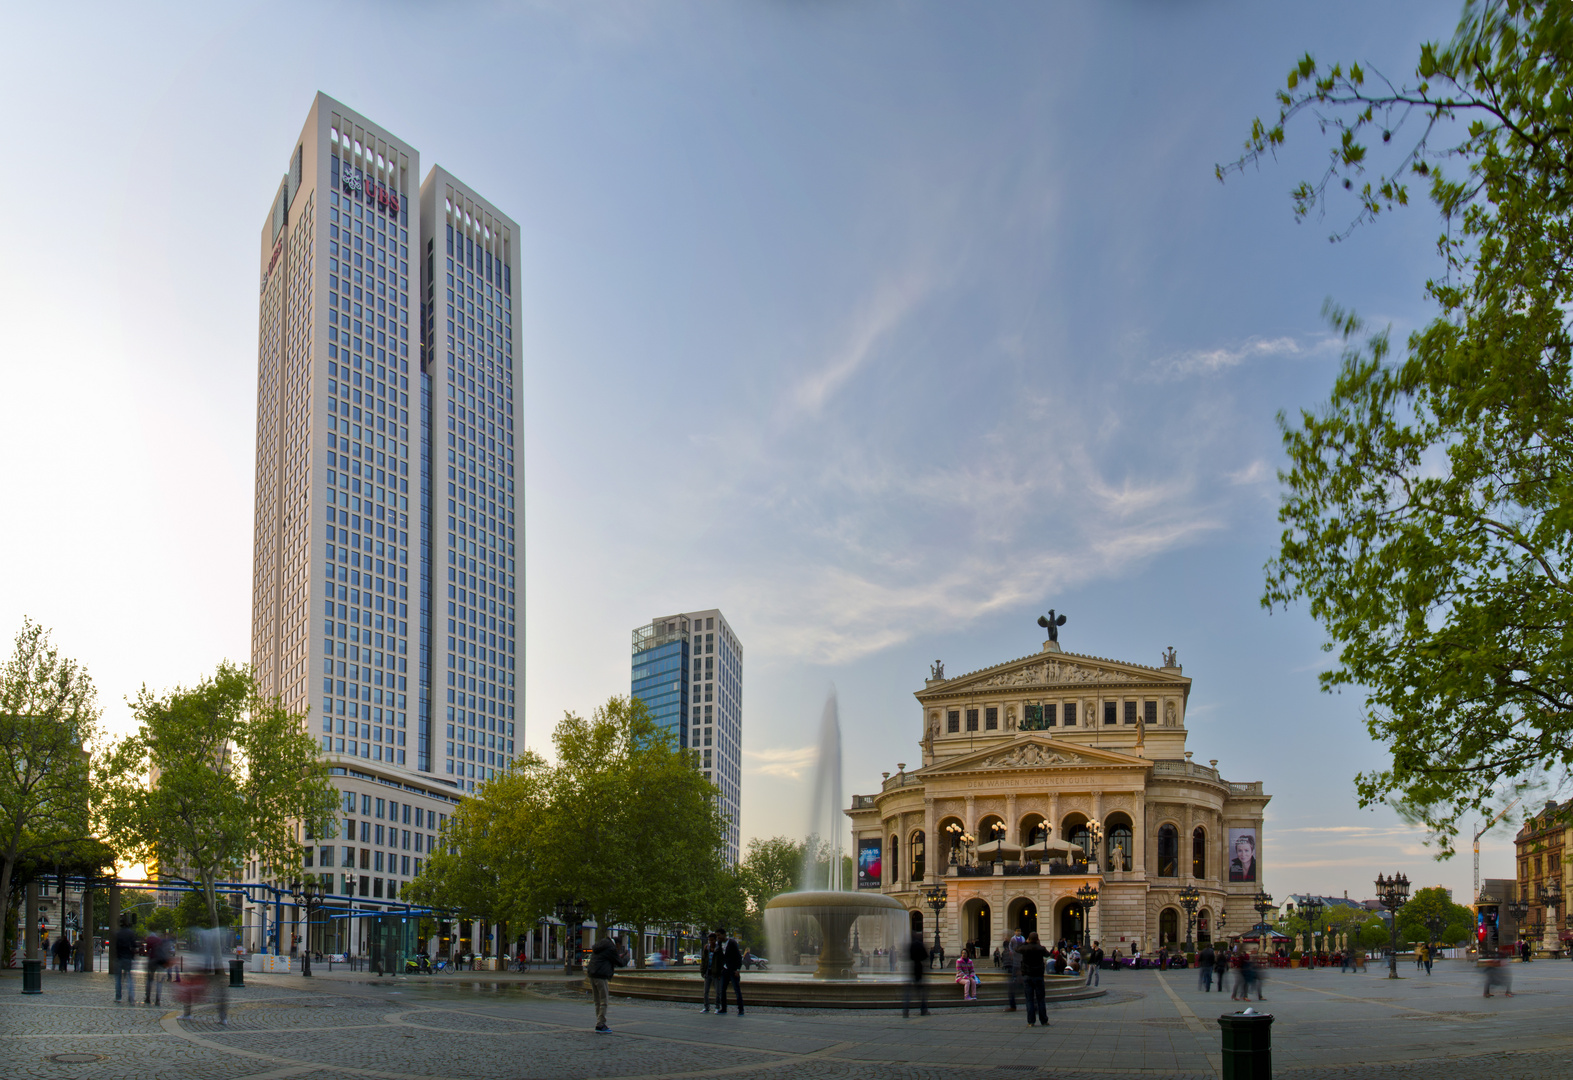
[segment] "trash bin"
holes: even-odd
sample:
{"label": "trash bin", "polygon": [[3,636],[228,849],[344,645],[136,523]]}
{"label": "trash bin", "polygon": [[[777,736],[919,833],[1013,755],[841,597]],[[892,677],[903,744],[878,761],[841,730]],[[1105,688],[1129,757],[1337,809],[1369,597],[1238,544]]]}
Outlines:
{"label": "trash bin", "polygon": [[38,994],[42,992],[41,981],[42,959],[23,959],[23,987],[21,993],[26,994]]}
{"label": "trash bin", "polygon": [[229,986],[233,988],[236,987],[244,987],[244,961],[237,959],[231,959],[229,962]]}
{"label": "trash bin", "polygon": [[1248,1008],[1240,1012],[1222,1015],[1218,1018],[1222,1040],[1222,1080],[1267,1080],[1272,1074],[1270,1029],[1274,1019],[1273,1014],[1262,1014]]}

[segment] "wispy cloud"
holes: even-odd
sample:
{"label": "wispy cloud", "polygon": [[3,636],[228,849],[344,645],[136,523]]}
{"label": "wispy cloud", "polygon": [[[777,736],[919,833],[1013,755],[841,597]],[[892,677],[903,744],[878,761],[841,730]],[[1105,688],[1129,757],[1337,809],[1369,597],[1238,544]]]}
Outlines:
{"label": "wispy cloud", "polygon": [[1253,360],[1280,358],[1302,358],[1336,352],[1341,344],[1334,335],[1319,335],[1305,340],[1284,336],[1269,338],[1252,336],[1235,345],[1189,350],[1168,355],[1158,360],[1154,366],[1160,376],[1171,378],[1212,375],[1234,368]]}
{"label": "wispy cloud", "polygon": [[890,333],[911,314],[933,285],[927,275],[918,270],[909,270],[879,286],[854,316],[842,340],[828,358],[794,388],[791,399],[797,410],[813,414],[820,411],[832,395],[875,355]]}
{"label": "wispy cloud", "polygon": [[742,750],[743,758],[756,763],[744,771],[754,774],[774,776],[790,779],[798,779],[804,771],[812,767],[817,759],[817,751],[814,746],[795,748],[783,748],[764,750]]}
{"label": "wispy cloud", "polygon": [[1236,486],[1250,486],[1263,483],[1275,478],[1275,471],[1262,459],[1256,459],[1243,469],[1226,473],[1225,477],[1229,484]]}

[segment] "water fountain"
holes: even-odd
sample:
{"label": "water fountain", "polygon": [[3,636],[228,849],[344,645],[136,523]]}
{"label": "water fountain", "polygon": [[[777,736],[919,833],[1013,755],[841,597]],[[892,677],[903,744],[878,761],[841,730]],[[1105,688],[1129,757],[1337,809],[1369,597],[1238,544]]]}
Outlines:
{"label": "water fountain", "polygon": [[[812,798],[809,809],[810,841],[805,847],[800,890],[776,896],[765,905],[764,916],[769,949],[775,963],[780,967],[796,966],[801,952],[798,942],[817,941],[819,954],[812,975],[817,979],[856,979],[862,957],[852,950],[855,925],[869,933],[870,942],[899,956],[906,945],[908,912],[897,900],[875,892],[845,891],[843,878],[841,744],[837,698],[833,689],[827,700],[821,722]],[[814,840],[822,840],[829,853],[825,889],[812,888],[817,885],[819,845]]]}

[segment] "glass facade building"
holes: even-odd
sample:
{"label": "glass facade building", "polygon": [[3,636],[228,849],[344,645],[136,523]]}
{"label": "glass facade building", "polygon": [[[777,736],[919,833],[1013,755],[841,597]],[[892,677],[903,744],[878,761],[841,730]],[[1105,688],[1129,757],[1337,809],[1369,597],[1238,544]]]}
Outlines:
{"label": "glass facade building", "polygon": [[252,661],[261,689],[309,719],[345,801],[334,843],[308,850],[306,865],[362,872],[322,875],[338,894],[393,899],[415,874],[452,806],[514,757],[517,702],[523,702],[522,449],[518,329],[513,317],[517,225],[437,167],[421,183],[417,150],[339,102],[318,94],[269,209],[261,234],[258,407]]}
{"label": "glass facade building", "polygon": [[718,608],[661,617],[633,631],[631,695],[643,701],[655,720],[674,734],[680,746],[694,750],[705,777],[718,787],[721,806],[728,819],[729,856],[735,865],[739,855],[743,646]]}

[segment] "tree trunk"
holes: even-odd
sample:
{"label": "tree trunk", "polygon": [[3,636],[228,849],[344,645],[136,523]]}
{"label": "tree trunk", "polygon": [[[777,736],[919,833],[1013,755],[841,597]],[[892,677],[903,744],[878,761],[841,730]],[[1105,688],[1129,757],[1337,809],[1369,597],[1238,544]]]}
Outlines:
{"label": "tree trunk", "polygon": [[[11,886],[11,880],[15,863],[14,856],[7,856],[0,865],[0,948],[4,945],[4,928],[7,924]],[[4,957],[0,959],[0,966],[11,967],[11,954],[9,950]],[[19,933],[22,927],[19,919]]]}
{"label": "tree trunk", "polygon": [[635,961],[634,965],[636,969],[644,969],[646,965],[644,946],[646,924],[641,922],[635,926],[635,941],[633,951]]}

